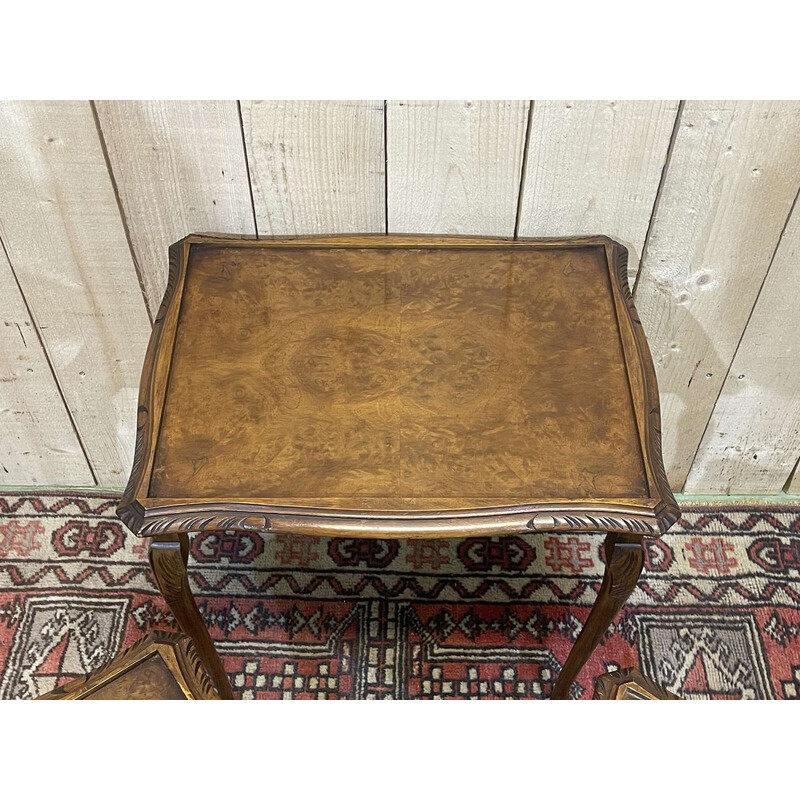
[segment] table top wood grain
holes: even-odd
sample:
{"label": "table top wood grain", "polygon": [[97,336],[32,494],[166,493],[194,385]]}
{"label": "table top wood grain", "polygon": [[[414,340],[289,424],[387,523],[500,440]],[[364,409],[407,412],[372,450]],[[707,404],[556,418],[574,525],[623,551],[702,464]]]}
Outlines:
{"label": "table top wood grain", "polygon": [[193,235],[171,247],[169,285],[155,324],[141,383],[136,459],[119,515],[139,535],[211,528],[281,530],[334,535],[401,536],[465,535],[526,529],[616,530],[657,535],[676,518],[677,510],[661,466],[658,396],[650,355],[627,286],[625,249],[606,237],[516,241],[468,238],[369,236],[253,240]]}

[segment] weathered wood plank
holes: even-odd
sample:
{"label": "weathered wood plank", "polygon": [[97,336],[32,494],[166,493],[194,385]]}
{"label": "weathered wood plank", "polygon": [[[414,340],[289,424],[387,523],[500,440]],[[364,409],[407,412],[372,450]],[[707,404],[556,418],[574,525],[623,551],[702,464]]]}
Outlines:
{"label": "weathered wood plank", "polygon": [[522,197],[519,236],[552,236],[582,234],[607,234],[629,247],[629,280],[633,286],[667,153],[678,107],[678,101],[534,101]]}
{"label": "weathered wood plank", "polygon": [[388,229],[390,233],[427,233],[514,236],[529,102],[525,101],[389,101],[387,109]]}
{"label": "weathered wood plank", "polygon": [[385,232],[383,101],[242,101],[242,120],[259,234],[282,235],[362,232]]}
{"label": "weathered wood plank", "polygon": [[636,301],[652,350],[661,389],[665,463],[673,488],[682,488],[776,246],[800,183],[800,102],[758,102],[688,101],[683,111],[642,268]]}
{"label": "weathered wood plank", "polygon": [[0,485],[11,486],[44,485],[91,486],[95,483],[59,392],[35,329],[4,252],[0,249],[0,388]]}
{"label": "weathered wood plank", "polygon": [[686,484],[686,493],[725,494],[776,494],[781,491],[800,455],[800,315],[797,308],[800,295],[800,208],[795,206],[718,399]]}
{"label": "weathered wood plank", "polygon": [[170,244],[193,232],[254,234],[255,230],[238,109],[235,101],[96,101],[96,110],[151,312],[158,308],[166,285],[168,266],[167,250]]}
{"label": "weathered wood plank", "polygon": [[99,484],[110,488],[124,485],[133,458],[139,373],[151,329],[90,106],[85,102],[46,102],[3,102],[0,107],[0,232],[24,295],[32,311],[70,411]]}

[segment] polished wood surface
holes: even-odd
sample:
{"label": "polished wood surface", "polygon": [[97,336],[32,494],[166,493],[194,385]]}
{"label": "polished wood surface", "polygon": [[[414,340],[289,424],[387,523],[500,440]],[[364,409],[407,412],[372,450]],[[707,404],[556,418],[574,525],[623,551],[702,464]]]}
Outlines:
{"label": "polished wood surface", "polygon": [[214,690],[191,640],[178,634],[156,631],[148,635],[117,656],[106,665],[84,676],[61,686],[39,698],[45,700],[218,700],[218,695]]}
{"label": "polished wood surface", "polygon": [[603,248],[495,250],[423,249],[245,249],[199,244],[190,253],[167,396],[150,487],[152,496],[266,498],[273,504],[344,508],[422,509],[501,505],[550,497],[646,497],[647,485]]}
{"label": "polished wood surface", "polygon": [[456,237],[371,236],[253,240],[192,236],[170,248],[170,278],[143,369],[135,465],[119,514],[140,536],[201,529],[252,529],[336,535],[393,536],[454,536],[534,530],[602,530],[659,535],[677,516],[661,462],[657,387],[647,347],[628,291],[625,249],[605,237],[517,241]]}

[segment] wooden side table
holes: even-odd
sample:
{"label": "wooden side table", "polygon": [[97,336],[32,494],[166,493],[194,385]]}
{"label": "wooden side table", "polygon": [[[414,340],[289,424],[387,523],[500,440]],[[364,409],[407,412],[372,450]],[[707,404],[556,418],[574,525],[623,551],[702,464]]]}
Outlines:
{"label": "wooden side table", "polygon": [[82,677],[68,683],[38,698],[44,700],[219,700],[219,698],[189,637],[164,632],[155,632],[148,635],[117,656],[106,665]]}
{"label": "wooden side table", "polygon": [[604,674],[596,679],[593,700],[680,700],[681,698],[661,687],[650,679],[646,677],[638,670],[634,668],[628,668]]}
{"label": "wooden side table", "polygon": [[142,374],[134,466],[117,514],[134,533],[151,539],[150,556],[156,579],[182,630],[192,638],[223,699],[232,697],[228,680],[192,596],[186,570],[190,533],[207,530],[238,530],[353,537],[455,537],[551,531],[605,533],[606,572],[595,605],[558,678],[552,697],[567,698],[571,683],[635,585],[643,565],[643,536],[660,536],[679,516],[662,465],[658,390],[647,344],[627,284],[627,250],[607,237],[515,241],[458,237],[356,236],[253,240],[191,235],[171,247],[169,281],[154,327]]}

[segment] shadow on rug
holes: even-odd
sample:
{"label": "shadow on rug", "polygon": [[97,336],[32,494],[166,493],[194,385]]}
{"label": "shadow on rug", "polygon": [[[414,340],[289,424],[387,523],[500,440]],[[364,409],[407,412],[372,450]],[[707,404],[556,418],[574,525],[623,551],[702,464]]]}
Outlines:
{"label": "shadow on rug", "polygon": [[[193,537],[190,571],[194,591],[237,695],[243,698],[452,698],[457,699],[546,698],[594,600],[603,572],[601,536],[540,534],[449,540],[386,541],[207,532]],[[644,572],[635,591],[573,687],[573,697],[590,698],[594,677],[614,667],[638,666],[645,675],[685,698],[796,698],[800,692],[800,507],[691,506],[664,539],[649,541]],[[152,629],[176,629],[149,571],[146,543],[127,532],[114,515],[117,495],[0,494],[0,698],[31,698],[99,666]]]}

